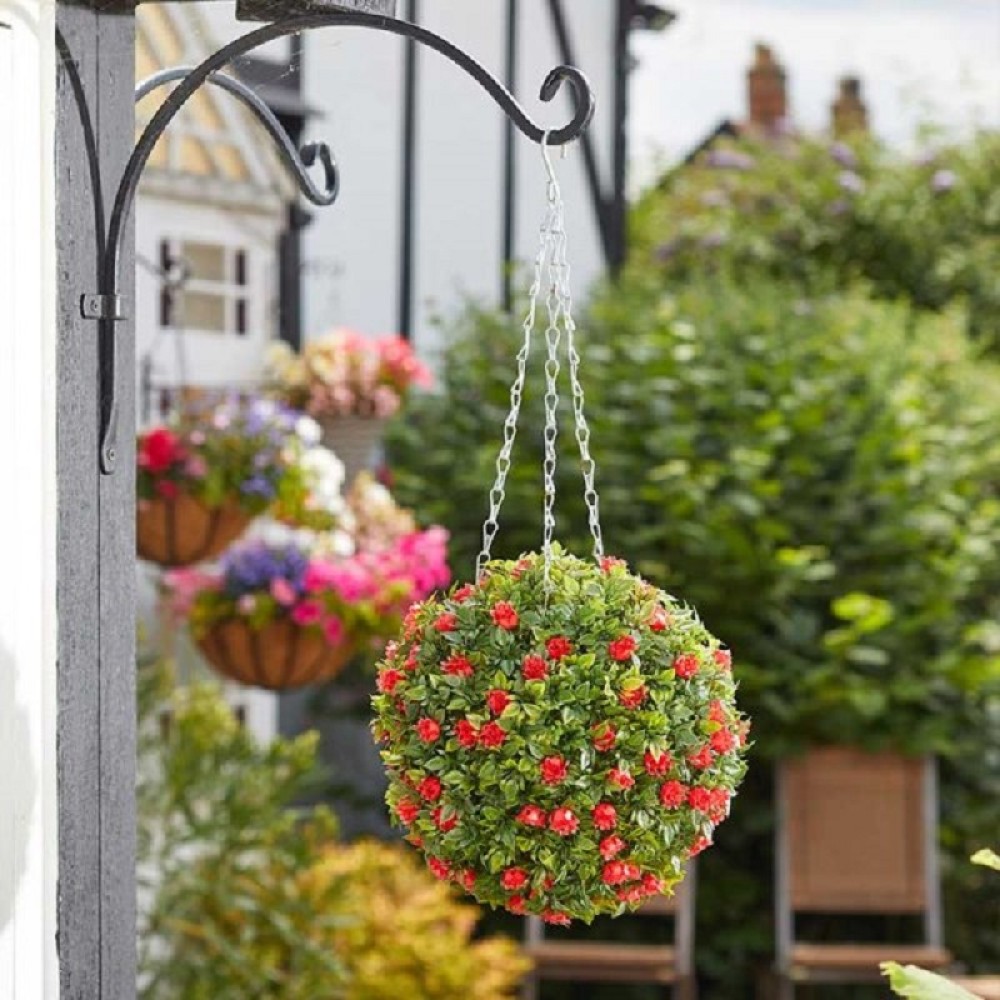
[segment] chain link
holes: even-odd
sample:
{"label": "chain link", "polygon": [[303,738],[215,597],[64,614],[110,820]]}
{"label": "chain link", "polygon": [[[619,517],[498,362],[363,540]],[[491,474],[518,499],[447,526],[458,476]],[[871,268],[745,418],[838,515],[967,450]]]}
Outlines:
{"label": "chain link", "polygon": [[557,464],[559,347],[565,334],[572,392],[576,437],[580,452],[586,503],[595,559],[603,558],[603,544],[599,513],[599,498],[595,486],[596,466],[590,452],[590,431],[584,413],[585,398],[579,375],[580,357],[575,344],[576,325],[573,319],[564,207],[560,187],[550,158],[547,132],[540,145],[547,174],[547,207],[534,264],[534,276],[529,295],[529,309],[523,325],[524,339],[517,356],[517,374],[510,391],[510,408],[504,423],[504,440],[496,461],[496,479],[490,493],[490,510],[482,531],[482,549],[477,559],[476,580],[480,579],[490,558],[493,542],[499,529],[499,513],[505,497],[505,486],[510,467],[534,330],[537,319],[537,304],[544,284],[547,288],[545,303],[548,319],[545,337],[547,347],[544,444],[543,555],[546,590],[549,585],[552,545],[555,524],[556,470]]}

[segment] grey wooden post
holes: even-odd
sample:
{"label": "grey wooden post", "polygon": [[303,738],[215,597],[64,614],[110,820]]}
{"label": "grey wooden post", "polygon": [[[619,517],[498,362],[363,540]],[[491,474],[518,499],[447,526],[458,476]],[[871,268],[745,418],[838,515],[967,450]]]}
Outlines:
{"label": "grey wooden post", "polygon": [[[58,532],[57,541],[58,679],[58,796],[59,836],[58,945],[62,999],[69,1000],[124,1000],[135,995],[135,776],[134,593],[133,329],[131,319],[117,325],[121,403],[119,471],[113,477],[100,476],[98,456],[98,324],[81,316],[80,295],[97,291],[97,260],[106,227],[106,213],[134,139],[134,19],[132,13],[114,13],[101,5],[60,1],[57,6],[57,119],[56,132],[58,335],[56,383],[57,391]],[[125,315],[134,315],[132,238],[128,239],[121,269]]]}

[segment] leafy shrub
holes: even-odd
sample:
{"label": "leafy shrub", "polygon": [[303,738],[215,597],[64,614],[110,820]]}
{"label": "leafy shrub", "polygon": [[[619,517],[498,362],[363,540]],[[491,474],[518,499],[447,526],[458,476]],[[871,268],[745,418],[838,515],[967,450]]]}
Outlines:
{"label": "leafy shrub", "polygon": [[[757,756],[779,756],[805,744],[833,742],[948,754],[944,791],[949,849],[966,857],[968,843],[994,827],[1000,727],[987,708],[1000,671],[997,544],[1000,530],[997,375],[966,343],[961,313],[913,315],[904,305],[873,301],[862,291],[806,297],[798,285],[761,278],[738,287],[722,278],[664,294],[662,274],[635,267],[616,289],[598,295],[583,326],[581,351],[607,545],[647,579],[695,605],[708,627],[733,649],[742,708],[753,717]],[[460,323],[441,370],[442,395],[422,399],[392,433],[390,452],[400,496],[450,530],[457,575],[472,572],[520,329],[501,316],[473,311]],[[773,955],[769,914],[772,815],[769,771],[752,765],[732,817],[702,866],[699,891],[699,967],[721,997],[747,994],[750,963]],[[508,558],[539,544],[542,399],[537,387],[526,394],[495,552]],[[564,434],[557,537],[579,554],[588,550],[587,520],[572,439]],[[949,937],[971,943],[983,960],[993,953],[956,866]]]}
{"label": "leafy shrub", "polygon": [[[459,904],[400,847],[335,844],[335,820],[323,808],[296,814],[290,807],[315,780],[315,733],[260,746],[237,721],[213,686],[174,690],[159,668],[141,671],[140,842],[140,996],[145,1000],[308,1000],[323,998],[350,1000],[402,996],[431,1000],[459,995],[488,1000],[509,996],[524,965],[512,944],[500,939],[470,944],[477,910]],[[403,993],[377,991],[381,970],[395,970],[393,982],[408,983]],[[492,966],[486,975],[479,965],[486,960]]]}

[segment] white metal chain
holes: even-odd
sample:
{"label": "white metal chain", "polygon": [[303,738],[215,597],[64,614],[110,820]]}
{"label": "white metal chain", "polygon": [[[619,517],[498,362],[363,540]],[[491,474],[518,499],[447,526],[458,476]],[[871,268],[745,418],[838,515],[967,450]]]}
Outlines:
{"label": "white metal chain", "polygon": [[543,555],[546,589],[549,583],[554,528],[555,482],[557,456],[559,349],[565,331],[573,400],[576,436],[580,452],[590,530],[593,538],[595,560],[603,558],[603,544],[599,516],[599,500],[595,485],[596,466],[590,452],[590,432],[584,413],[584,394],[579,376],[580,357],[575,345],[576,324],[573,320],[564,208],[561,191],[549,153],[547,133],[540,144],[548,180],[546,213],[541,229],[539,248],[534,261],[534,278],[529,294],[529,309],[523,325],[524,339],[517,356],[517,374],[510,391],[510,409],[504,422],[504,440],[496,461],[497,476],[490,493],[490,510],[482,531],[482,549],[477,559],[476,580],[480,578],[490,557],[493,542],[499,529],[499,513],[505,497],[505,485],[511,462],[537,311],[537,305],[544,281],[547,286],[546,305],[548,320],[545,336],[547,346],[544,445]]}

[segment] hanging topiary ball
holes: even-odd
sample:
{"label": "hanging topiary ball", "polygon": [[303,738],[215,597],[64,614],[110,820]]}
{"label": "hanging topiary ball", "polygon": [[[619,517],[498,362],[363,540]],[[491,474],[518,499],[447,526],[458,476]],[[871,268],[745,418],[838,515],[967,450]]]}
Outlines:
{"label": "hanging topiary ball", "polygon": [[526,555],[516,562],[490,561],[479,581],[410,609],[400,643],[391,643],[379,668],[375,731],[390,779],[386,802],[437,876],[458,883],[482,903],[561,924],[634,908],[649,896],[672,891],[688,859],[711,844],[714,829],[725,817],[745,770],[743,755],[749,725],[735,707],[730,655],[687,607],[633,574],[618,559],[585,562],[552,545],[548,584],[543,555]]}

